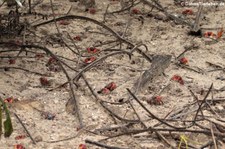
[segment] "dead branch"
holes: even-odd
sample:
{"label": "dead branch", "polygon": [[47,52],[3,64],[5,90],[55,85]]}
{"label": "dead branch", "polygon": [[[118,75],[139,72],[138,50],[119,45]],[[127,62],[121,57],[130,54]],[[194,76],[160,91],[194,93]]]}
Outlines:
{"label": "dead branch", "polygon": [[196,119],[201,108],[205,102],[209,94],[210,93],[213,86],[213,85],[212,83],[206,95],[199,106],[199,107],[194,118],[193,122],[195,122]]}
{"label": "dead branch", "polygon": [[[104,24],[98,21],[91,18],[86,17],[82,16],[70,15],[65,16],[56,18],[55,17],[55,21],[66,20],[74,19],[83,20],[89,21],[102,27],[108,31],[119,40],[124,43],[129,45],[129,46],[133,47],[136,46],[129,41],[123,38],[117,33],[111,29],[111,28]],[[54,22],[54,18],[53,20],[51,20],[44,22],[34,25],[32,26],[36,28],[40,26],[48,24]],[[147,61],[151,62],[151,58],[149,58],[144,52],[143,53],[141,49],[137,48],[137,50]]]}
{"label": "dead branch", "polygon": [[31,140],[32,140],[33,144],[36,144],[36,142],[33,138],[29,131],[28,130],[19,117],[15,112],[14,114],[15,116],[24,129]]}
{"label": "dead branch", "polygon": [[128,89],[127,90],[129,93],[133,98],[134,99],[138,102],[141,107],[149,114],[150,114],[151,117],[166,125],[167,126],[171,127],[172,128],[179,129],[183,129],[187,127],[177,127],[170,124],[161,119],[156,116],[145,107],[133,93]]}
{"label": "dead branch", "polygon": [[86,143],[95,145],[101,147],[108,149],[128,149],[130,148],[125,148],[119,147],[111,146],[98,142],[87,139],[86,138],[85,143]]}

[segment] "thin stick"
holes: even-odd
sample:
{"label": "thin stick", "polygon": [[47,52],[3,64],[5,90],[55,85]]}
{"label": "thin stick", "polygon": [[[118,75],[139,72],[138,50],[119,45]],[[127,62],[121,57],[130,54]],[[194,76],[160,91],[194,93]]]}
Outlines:
{"label": "thin stick", "polygon": [[[151,131],[155,132],[154,131],[168,132],[172,133],[170,132],[183,132],[187,133],[187,132],[191,133],[195,133],[197,134],[201,133],[207,135],[211,135],[211,132],[208,130],[201,130],[185,129],[174,129],[158,128],[154,128],[150,127],[146,129],[133,130],[125,132],[119,134],[113,135],[108,138],[103,139],[103,140],[107,140],[113,138],[125,135],[136,134],[144,133],[145,132]],[[225,137],[225,134],[223,133],[218,132],[214,132],[214,135],[218,137]]]}
{"label": "thin stick", "polygon": [[124,8],[122,8],[119,10],[118,10],[111,12],[107,13],[112,15],[114,15],[112,14],[119,13],[130,10],[131,8],[141,3],[141,2],[134,3],[134,1],[131,2],[133,3],[129,6]]}
{"label": "thin stick", "polygon": [[105,12],[103,16],[103,22],[106,22],[106,17],[108,13],[109,3],[106,8]]}
{"label": "thin stick", "polygon": [[33,144],[36,144],[35,140],[33,138],[28,130],[23,123],[19,117],[15,112],[14,114],[16,118],[17,118],[19,122],[22,126],[28,135],[31,140],[32,140]]}
{"label": "thin stick", "polygon": [[119,147],[111,146],[98,142],[87,139],[86,138],[85,143],[93,144],[94,145],[108,149],[130,149],[128,148],[123,148]]}
{"label": "thin stick", "polygon": [[55,12],[54,11],[53,4],[52,0],[50,0],[51,8],[52,14],[53,12],[53,17],[54,23],[59,34],[61,39],[62,39],[62,37],[60,31],[56,22]]}
{"label": "thin stick", "polygon": [[26,72],[31,73],[42,76],[45,76],[45,74],[40,73],[31,71],[27,69],[18,67],[8,66],[2,66],[4,67],[0,67],[0,69],[5,69],[3,70],[12,69],[21,70]]}
{"label": "thin stick", "polygon": [[[191,94],[194,98],[198,105],[199,107],[200,105],[198,101],[200,100],[198,98],[190,88],[189,90]],[[204,118],[204,115],[202,111],[202,109],[200,109],[201,114]]]}
{"label": "thin stick", "polygon": [[195,122],[195,121],[202,106],[205,102],[209,94],[210,93],[213,86],[213,83],[212,83],[206,95],[199,106],[199,107],[194,118],[193,122]]}
{"label": "thin stick", "polygon": [[[89,126],[84,126],[86,127],[81,128],[76,135],[62,139],[58,140],[47,141],[43,141],[43,142],[50,143],[55,143],[67,141],[71,140],[78,137],[85,131],[87,131],[85,129]],[[91,125],[90,124],[90,126],[91,126]]]}
{"label": "thin stick", "polygon": [[213,142],[212,140],[208,142],[200,147],[199,149],[205,149],[209,146],[212,146]]}
{"label": "thin stick", "polygon": [[30,15],[32,10],[31,5],[31,0],[28,0],[29,9],[28,12]]}
{"label": "thin stick", "polygon": [[213,123],[211,123],[211,128],[210,129],[212,137],[213,142],[214,144],[214,148],[217,149],[219,149],[217,147],[217,143],[216,142],[214,133],[213,128]]}
{"label": "thin stick", "polygon": [[94,130],[94,132],[99,132],[108,131],[119,130],[120,129],[121,130],[128,127],[133,125],[133,123],[125,123],[127,124],[123,124],[114,126],[104,127],[97,129]]}

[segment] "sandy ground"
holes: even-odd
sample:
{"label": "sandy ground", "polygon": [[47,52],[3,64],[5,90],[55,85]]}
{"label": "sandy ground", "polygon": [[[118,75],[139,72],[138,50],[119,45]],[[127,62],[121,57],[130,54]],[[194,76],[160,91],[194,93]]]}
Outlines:
{"label": "sandy ground", "polygon": [[[130,21],[125,38],[135,44],[143,43],[147,45],[148,49],[147,54],[169,54],[173,56],[171,65],[165,70],[165,76],[161,76],[152,83],[149,88],[139,95],[140,99],[143,97],[149,98],[160,90],[174,74],[181,75],[184,81],[184,85],[171,81],[169,87],[161,94],[164,105],[150,105],[143,101],[146,106],[153,113],[162,118],[166,116],[169,112],[179,110],[185,105],[194,101],[190,93],[189,88],[193,91],[199,99],[204,98],[206,92],[213,82],[214,89],[220,89],[225,86],[224,77],[224,71],[220,70],[218,71],[208,72],[209,70],[216,69],[205,62],[210,62],[225,67],[224,35],[219,39],[217,43],[211,44],[206,44],[212,39],[195,37],[188,35],[189,28],[183,25],[178,25],[171,21],[158,20],[154,16],[162,13],[153,9],[149,16],[143,15],[144,21],[143,25],[137,18],[142,14],[134,14],[130,15],[127,11],[123,13],[106,16],[106,24],[119,34],[123,33],[126,28],[126,23]],[[46,64],[48,60],[47,56],[39,59],[34,58],[34,54],[28,54],[22,53],[20,58],[16,59],[16,64],[12,65],[48,75],[48,79],[52,80],[52,84],[48,87],[41,86],[39,79],[41,76],[19,70],[11,69],[7,72],[0,68],[0,97],[5,98],[12,97],[19,100],[10,105],[11,111],[17,114],[30,132],[33,138],[38,142],[35,146],[29,137],[19,140],[14,139],[16,136],[25,134],[24,130],[16,118],[12,115],[14,130],[13,134],[8,138],[1,137],[0,142],[0,149],[10,149],[16,144],[21,144],[28,149],[72,149],[76,148],[87,139],[98,141],[105,138],[104,136],[92,134],[83,130],[77,131],[79,127],[79,122],[75,116],[67,112],[65,106],[70,96],[69,88],[63,88],[47,91],[65,82],[66,78],[63,72],[52,72],[47,69]],[[150,65],[141,55],[135,52],[130,60],[127,55],[118,55],[108,58],[84,74],[95,92],[96,92],[110,82],[116,82],[117,88],[108,95],[99,95],[101,99],[111,102],[116,102],[127,95],[126,88],[131,88],[133,84],[143,71],[148,69]],[[84,52],[87,47],[93,46],[98,43],[115,40],[114,36],[108,36],[109,32],[102,28],[89,22],[85,21],[70,20],[68,25],[58,25],[59,29],[64,35],[64,39],[69,45],[73,44],[67,35],[69,33],[71,37],[81,36],[82,41],[74,41],[80,50]],[[82,79],[78,82],[81,87],[75,90],[76,97],[79,101],[79,105],[85,129],[92,131],[96,129],[113,125],[114,122],[99,104],[96,103],[94,98]],[[31,34],[25,38],[29,41],[47,47],[56,54],[74,60],[74,62],[65,61],[76,69],[78,57],[65,47],[61,46],[54,41],[57,37],[57,31],[53,23],[45,25],[41,26],[35,30],[35,35]],[[120,6],[119,2],[115,1],[102,0],[96,0],[96,14],[92,14],[84,11],[84,7],[79,6],[76,2],[53,0],[56,15],[57,14],[66,14],[72,5],[70,14],[90,17],[99,21],[103,21],[105,10],[110,3],[108,12],[119,10]],[[111,145],[136,149],[143,148],[149,149],[158,148],[165,148],[165,144],[153,137],[138,139],[131,136],[124,136],[102,142]],[[202,27],[207,28],[221,28],[225,22],[225,6],[221,6],[217,8],[210,6],[205,8],[203,21],[201,23]],[[185,53],[189,66],[194,69],[199,70],[205,73],[198,73],[188,69],[179,67],[174,64],[176,56],[183,52],[186,46],[193,44],[197,47]],[[190,7],[181,7],[174,5],[173,1],[165,0],[161,4],[167,7],[168,12],[182,16],[182,11]],[[35,8],[36,12],[40,12],[44,14],[51,14],[51,9],[49,1],[46,0]],[[111,109],[123,117],[130,108],[128,105],[110,105]],[[225,106],[222,102],[211,107],[219,114],[221,118],[224,118]],[[42,111],[50,112],[56,115],[55,120],[46,120],[36,108]],[[149,117],[138,104],[134,103],[135,107],[143,120]],[[204,145],[209,138],[203,135],[190,136]],[[102,51],[96,55],[98,58],[110,52],[105,50],[114,44],[98,47]],[[150,12],[150,7],[140,4],[134,7],[138,9],[143,13]],[[41,17],[37,16],[37,18],[32,17],[28,17],[29,22],[37,21],[32,24],[42,23]],[[224,91],[215,92],[214,91],[214,98],[224,98]],[[0,58],[0,66],[8,66],[8,58]],[[194,15],[186,16],[192,21],[199,7],[193,6]],[[16,52],[0,53],[0,56],[16,56]],[[135,119],[134,113],[128,112],[126,118]],[[63,139],[74,136],[74,138],[66,141],[54,142],[50,142]],[[69,75],[73,76],[76,74],[68,68]],[[87,148],[93,149],[98,147],[87,144]],[[1,12],[6,12],[7,8],[2,5]],[[105,33],[101,34],[88,32],[87,30]],[[47,40],[53,42],[54,45],[46,44]],[[8,49],[0,46],[0,51]],[[146,122],[146,126],[152,126],[153,124]],[[23,37],[14,37],[19,40]],[[206,111],[207,116],[212,114]],[[201,90],[206,91],[201,95]],[[211,30],[216,33],[218,30]],[[146,50],[142,46],[141,50]],[[122,48],[126,48],[125,44]]]}

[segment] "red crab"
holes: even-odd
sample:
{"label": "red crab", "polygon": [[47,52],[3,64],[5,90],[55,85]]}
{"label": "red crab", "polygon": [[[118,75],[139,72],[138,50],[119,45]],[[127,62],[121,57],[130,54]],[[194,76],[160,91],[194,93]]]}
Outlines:
{"label": "red crab", "polygon": [[188,59],[184,57],[179,60],[180,64],[184,64],[187,65],[188,63]]}
{"label": "red crab", "polygon": [[208,38],[211,37],[211,38],[216,37],[216,36],[217,35],[212,32],[205,32],[204,35],[204,37]]}
{"label": "red crab", "polygon": [[87,149],[86,145],[84,144],[80,144],[78,149]]}
{"label": "red crab", "polygon": [[75,36],[73,39],[77,41],[81,41],[81,37],[79,36]]}
{"label": "red crab", "polygon": [[90,14],[95,14],[96,13],[96,9],[94,8],[89,8],[88,10]]}
{"label": "red crab", "polygon": [[23,139],[27,137],[27,135],[19,135],[15,137],[15,140],[19,140]]}
{"label": "red crab", "polygon": [[132,11],[133,14],[139,14],[140,12],[141,11],[136,8],[133,8]]}
{"label": "red crab", "polygon": [[59,21],[59,24],[62,25],[69,25],[70,23],[70,22],[66,20],[63,20]]}
{"label": "red crab", "polygon": [[149,100],[147,100],[147,103],[151,104],[152,106],[152,104],[155,105],[160,105],[164,104],[162,100],[162,96],[155,96],[153,97]]}
{"label": "red crab", "polygon": [[84,60],[85,65],[86,64],[89,64],[96,60],[96,57],[92,56],[93,57],[89,57]]}
{"label": "red crab", "polygon": [[110,83],[104,87],[108,89],[111,91],[114,91],[112,90],[116,89],[116,84],[113,82]]}
{"label": "red crab", "polygon": [[49,86],[50,84],[49,80],[47,78],[43,77],[42,77],[39,79],[42,86]]}
{"label": "red crab", "polygon": [[193,11],[191,9],[187,9],[183,11],[182,14],[187,15],[193,15]]}
{"label": "red crab", "polygon": [[184,85],[184,82],[181,76],[177,75],[174,75],[171,79],[171,80],[176,81],[182,85]]}
{"label": "red crab", "polygon": [[56,62],[58,60],[54,59],[56,58],[50,57],[47,63],[47,65],[49,65]]}
{"label": "red crab", "polygon": [[14,99],[13,97],[9,97],[9,98],[4,99],[4,102],[8,103],[12,103]]}
{"label": "red crab", "polygon": [[44,57],[44,54],[42,53],[36,53],[35,58],[39,59]]}
{"label": "red crab", "polygon": [[90,47],[88,48],[87,49],[88,53],[89,53],[93,54],[98,52],[100,50],[94,47]]}
{"label": "red crab", "polygon": [[108,94],[115,89],[116,89],[116,84],[113,82],[110,83],[103,88],[99,91],[96,93],[103,94]]}
{"label": "red crab", "polygon": [[109,94],[110,92],[110,90],[106,88],[104,88],[102,89],[96,93],[100,94]]}
{"label": "red crab", "polygon": [[21,144],[16,144],[15,146],[14,144],[14,149],[25,149],[25,147]]}
{"label": "red crab", "polygon": [[12,58],[8,60],[9,64],[15,64],[16,62],[16,60]]}

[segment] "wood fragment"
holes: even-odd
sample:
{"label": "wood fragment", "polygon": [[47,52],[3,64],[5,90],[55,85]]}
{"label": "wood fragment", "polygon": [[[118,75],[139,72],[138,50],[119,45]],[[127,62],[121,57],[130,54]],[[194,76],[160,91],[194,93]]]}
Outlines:
{"label": "wood fragment", "polygon": [[[193,23],[192,31],[197,32],[199,30],[200,26],[199,26],[202,16],[203,5],[199,5],[198,11],[196,16],[194,24]],[[204,3],[204,0],[203,1],[200,3]]]}
{"label": "wood fragment", "polygon": [[213,125],[211,122],[211,128],[210,129],[211,133],[214,146],[215,149],[219,149],[217,147],[217,145],[214,134]]}
{"label": "wood fragment", "polygon": [[192,25],[191,23],[181,18],[179,18],[176,16],[167,12],[157,0],[151,0],[152,2],[152,3],[147,0],[141,0],[142,3],[147,5],[151,7],[153,7],[157,9],[166,15],[167,17],[168,18],[172,20],[177,23],[183,24],[188,26],[191,27]]}
{"label": "wood fragment", "polygon": [[157,55],[153,57],[152,64],[150,68],[144,72],[140,78],[136,81],[133,87],[133,91],[134,90],[136,94],[140,91],[142,90],[158,76],[163,73],[166,68],[170,65],[170,63],[172,56],[170,55]]}

